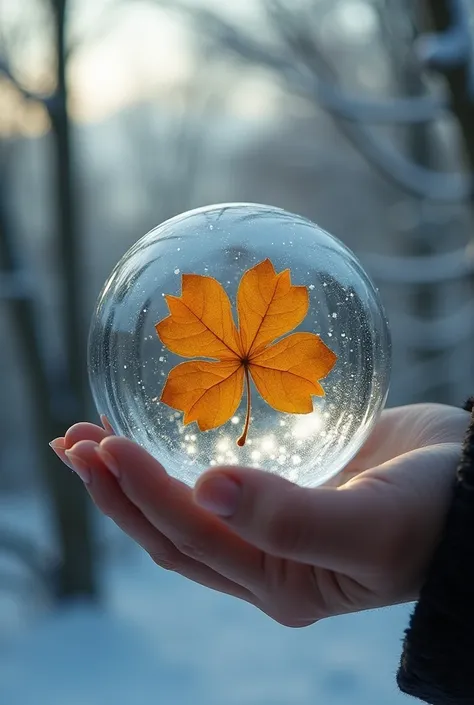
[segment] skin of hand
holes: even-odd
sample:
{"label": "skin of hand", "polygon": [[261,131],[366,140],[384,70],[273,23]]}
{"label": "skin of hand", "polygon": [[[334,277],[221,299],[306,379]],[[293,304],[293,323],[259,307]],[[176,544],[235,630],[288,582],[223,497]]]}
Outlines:
{"label": "skin of hand", "polygon": [[191,488],[166,474],[165,469],[141,447],[126,438],[115,436],[105,419],[104,428],[88,423],[77,423],[51,445],[62,460],[79,474],[96,506],[148,552],[155,563],[201,584],[252,603],[282,625],[294,627],[308,626],[326,617],[416,600],[442,529],[450,501],[463,438],[469,422],[469,414],[461,409],[435,404],[419,404],[386,410],[360,452],[330,486],[306,489],[260,470],[236,466],[212,468]]}

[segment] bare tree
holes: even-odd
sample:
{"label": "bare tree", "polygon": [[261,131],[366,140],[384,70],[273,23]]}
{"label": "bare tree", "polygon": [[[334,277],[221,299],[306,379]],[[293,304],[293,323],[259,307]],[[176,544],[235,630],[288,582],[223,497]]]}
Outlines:
{"label": "bare tree", "polygon": [[48,447],[48,441],[62,434],[69,425],[86,416],[86,389],[83,352],[85,337],[82,329],[80,239],[74,182],[71,128],[68,107],[67,65],[68,49],[66,44],[67,0],[47,0],[54,42],[54,89],[47,95],[38,95],[24,86],[12,67],[10,53],[12,46],[0,46],[0,70],[25,100],[43,104],[50,119],[54,149],[54,187],[57,255],[60,264],[59,291],[62,340],[61,358],[53,357],[41,325],[42,317],[38,307],[38,283],[34,272],[28,272],[14,234],[14,230],[4,198],[5,190],[0,182],[0,262],[3,272],[1,281],[14,285],[5,290],[3,298],[11,313],[11,322],[15,327],[21,350],[25,372],[28,377],[31,402],[35,411],[38,453],[44,475],[52,500],[59,539],[60,557],[56,578],[56,591],[59,598],[79,594],[96,595],[93,561],[93,542],[88,505],[83,487],[65,472]]}
{"label": "bare tree", "polygon": [[[365,0],[378,21],[378,35],[384,51],[391,57],[391,84],[402,96],[394,98],[367,98],[345,89],[336,68],[338,46],[327,47],[321,29],[325,15],[338,5],[320,0],[260,0],[264,21],[257,25],[233,22],[217,12],[184,0],[156,0],[161,4],[179,11],[191,24],[200,40],[209,42],[220,55],[224,51],[235,58],[267,69],[280,79],[286,91],[301,95],[331,116],[340,131],[374,169],[418,204],[418,226],[406,239],[407,245],[398,256],[367,254],[365,260],[373,275],[382,283],[411,289],[412,308],[408,314],[399,313],[393,322],[395,329],[403,328],[414,353],[413,365],[406,379],[405,399],[433,398],[458,402],[464,387],[466,373],[473,374],[464,351],[469,347],[458,343],[472,341],[474,332],[471,304],[466,300],[447,313],[438,306],[445,293],[439,288],[472,279],[474,266],[464,243],[445,239],[442,218],[434,228],[431,216],[437,208],[471,202],[474,198],[474,91],[473,46],[468,5],[462,0]],[[439,170],[441,160],[438,155],[447,152],[444,138],[436,127],[447,110],[455,117],[465,158],[456,171]],[[430,85],[435,74],[445,79],[433,89]],[[440,365],[446,382],[441,389],[438,382]],[[399,138],[400,132],[406,136],[402,143]],[[348,71],[347,62],[341,72]]]}

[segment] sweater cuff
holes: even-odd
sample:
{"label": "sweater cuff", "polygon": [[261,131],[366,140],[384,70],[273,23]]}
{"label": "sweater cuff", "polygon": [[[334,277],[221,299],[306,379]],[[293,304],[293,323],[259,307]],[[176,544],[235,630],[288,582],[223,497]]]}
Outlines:
{"label": "sweater cuff", "polygon": [[474,408],[474,397],[467,402],[464,408],[471,413],[471,422],[463,445],[462,454],[455,481],[453,500],[448,514],[444,531],[435,553],[405,636],[401,661],[397,676],[398,687],[405,693],[419,698],[432,705],[474,705]]}

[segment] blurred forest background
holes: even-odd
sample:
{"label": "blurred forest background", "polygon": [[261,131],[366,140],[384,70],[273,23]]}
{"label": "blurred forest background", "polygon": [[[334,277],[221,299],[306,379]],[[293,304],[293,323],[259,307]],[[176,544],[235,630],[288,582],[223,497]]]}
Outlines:
{"label": "blurred forest background", "polygon": [[[270,203],[307,216],[352,247],[379,287],[392,327],[395,354],[390,405],[426,400],[461,404],[474,387],[474,238],[472,205],[474,193],[474,6],[455,0],[204,0],[0,0],[0,561],[0,598],[16,616],[78,594],[100,599],[99,557],[110,548],[98,532],[81,484],[61,467],[46,443],[79,419],[95,420],[85,369],[87,328],[97,294],[117,259],[142,235],[164,219],[193,207],[227,200]],[[16,507],[47,516],[49,531],[35,532],[27,521],[15,522]]]}

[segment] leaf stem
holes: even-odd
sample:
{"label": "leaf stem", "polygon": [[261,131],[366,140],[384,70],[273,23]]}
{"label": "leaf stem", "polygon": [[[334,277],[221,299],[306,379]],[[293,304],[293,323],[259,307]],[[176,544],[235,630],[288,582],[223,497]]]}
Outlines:
{"label": "leaf stem", "polygon": [[251,393],[248,366],[245,364],[246,394],[247,392],[247,405],[246,418],[244,428],[242,434],[237,441],[237,445],[240,447],[244,446],[246,441],[250,423],[251,405]]}

